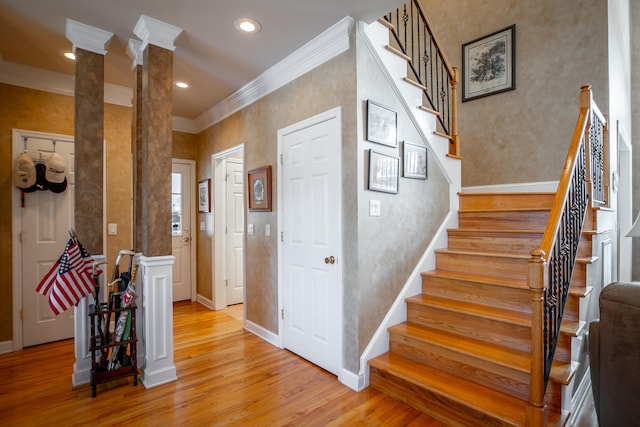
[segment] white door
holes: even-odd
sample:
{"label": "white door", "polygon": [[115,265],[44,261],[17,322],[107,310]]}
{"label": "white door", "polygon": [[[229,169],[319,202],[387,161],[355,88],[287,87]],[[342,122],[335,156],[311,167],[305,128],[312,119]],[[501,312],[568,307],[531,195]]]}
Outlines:
{"label": "white door", "polygon": [[54,149],[66,161],[67,190],[58,194],[49,190],[24,193],[24,207],[20,208],[21,242],[22,303],[23,313],[22,338],[24,347],[70,338],[74,336],[74,310],[67,310],[56,317],[48,303],[48,299],[35,291],[36,286],[61,255],[69,238],[68,230],[74,227],[74,146],[72,138],[62,141],[45,138],[28,137],[23,140],[23,148],[27,150],[29,156],[37,161],[44,161]]}
{"label": "white door", "polygon": [[341,302],[341,292],[339,271],[341,238],[340,217],[341,178],[340,174],[341,148],[340,117],[333,118],[282,136],[282,221],[283,285],[284,347],[325,369],[337,375],[341,365]]}
{"label": "white door", "polygon": [[233,159],[226,160],[226,226],[226,303],[228,305],[243,303],[244,299],[244,258],[243,254],[244,232],[244,193],[243,166],[242,161]]}
{"label": "white door", "polygon": [[192,294],[193,277],[192,258],[192,241],[191,236],[192,206],[195,189],[195,184],[191,162],[186,162],[174,159],[172,163],[172,223],[172,254],[175,258],[173,269],[173,301],[191,300],[196,295]]}

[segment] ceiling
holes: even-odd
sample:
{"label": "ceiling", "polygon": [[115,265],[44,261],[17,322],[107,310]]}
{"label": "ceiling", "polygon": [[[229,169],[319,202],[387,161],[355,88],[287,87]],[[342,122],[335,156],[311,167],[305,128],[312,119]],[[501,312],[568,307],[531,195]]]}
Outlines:
{"label": "ceiling", "polygon": [[[174,115],[191,119],[196,118],[314,38],[346,16],[369,23],[405,2],[401,0],[61,0],[0,0],[0,60],[70,75],[74,73],[74,63],[63,57],[62,53],[71,49],[71,43],[65,37],[66,18],[113,33],[105,60],[105,82],[128,87],[133,86],[132,61],[126,54],[128,39],[137,39],[132,30],[142,14],[184,29],[175,41],[174,62],[174,81],[183,80],[192,85],[187,89],[174,88],[173,97]],[[233,21],[243,17],[252,18],[260,22],[262,30],[255,34],[242,34],[234,28]]]}

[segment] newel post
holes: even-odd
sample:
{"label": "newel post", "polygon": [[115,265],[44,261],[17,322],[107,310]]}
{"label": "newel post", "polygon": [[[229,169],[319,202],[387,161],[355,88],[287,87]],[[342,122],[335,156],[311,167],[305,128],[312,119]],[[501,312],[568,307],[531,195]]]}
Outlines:
{"label": "newel post", "polygon": [[450,81],[451,87],[451,142],[450,146],[449,155],[455,157],[460,157],[460,151],[458,131],[457,97],[457,86],[459,81],[458,68],[456,67],[452,67],[453,74]]}
{"label": "newel post", "polygon": [[544,259],[545,255],[544,251],[539,248],[531,252],[531,258],[529,261],[529,274],[528,281],[531,292],[532,324],[530,391],[527,409],[527,426],[531,427],[536,426],[547,426],[547,409],[544,403],[545,386],[544,359],[544,300],[545,278],[545,269],[546,263]]}

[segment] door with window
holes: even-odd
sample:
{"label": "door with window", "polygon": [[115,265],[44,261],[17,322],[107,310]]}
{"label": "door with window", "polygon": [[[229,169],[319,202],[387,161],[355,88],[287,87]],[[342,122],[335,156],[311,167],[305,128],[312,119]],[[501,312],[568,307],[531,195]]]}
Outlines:
{"label": "door with window", "polygon": [[175,258],[173,270],[173,301],[191,300],[195,299],[194,263],[195,261],[192,237],[192,221],[193,205],[195,197],[195,182],[193,178],[194,162],[174,159],[172,163],[172,187],[171,204],[172,218],[171,223],[172,245],[172,254]]}

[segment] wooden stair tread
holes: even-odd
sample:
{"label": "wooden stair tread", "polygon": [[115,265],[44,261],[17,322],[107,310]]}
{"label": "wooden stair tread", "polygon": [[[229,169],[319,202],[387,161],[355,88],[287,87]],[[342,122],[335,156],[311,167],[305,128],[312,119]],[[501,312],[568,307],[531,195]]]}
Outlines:
{"label": "wooden stair tread", "polygon": [[[470,356],[526,373],[530,373],[530,353],[517,350],[487,342],[473,339],[444,331],[406,322],[389,327],[389,332],[433,343],[441,347],[445,347]],[[580,365],[577,361],[567,363],[554,360],[550,374],[551,380],[565,385],[569,384]]]}
{"label": "wooden stair tread", "polygon": [[518,370],[522,372],[528,372],[530,369],[530,356],[528,353],[512,349],[495,344],[477,340],[446,332],[441,330],[425,327],[407,322],[392,326],[388,331],[403,335],[415,337],[421,340],[435,343],[440,346],[456,350],[456,351]]}
{"label": "wooden stair tread", "polygon": [[489,285],[521,289],[529,289],[526,283],[515,279],[505,278],[494,278],[473,273],[455,272],[436,269],[421,273],[422,277],[432,276],[442,278]]}
{"label": "wooden stair tread", "polygon": [[485,257],[503,258],[518,259],[530,259],[531,255],[527,253],[501,252],[495,252],[482,250],[442,248],[443,249],[436,249],[435,252],[437,253],[459,255],[467,255]]}
{"label": "wooden stair tread", "polygon": [[416,385],[464,405],[491,415],[514,425],[524,425],[526,420],[526,402],[444,372],[399,356],[386,353],[369,361],[370,365],[376,368],[387,372],[405,381]]}
{"label": "wooden stair tread", "polygon": [[451,311],[468,314],[492,320],[495,320],[527,327],[531,325],[531,315],[526,313],[477,304],[471,302],[455,300],[436,296],[422,294],[407,298],[407,302],[412,302],[422,305],[445,309]]}
{"label": "wooden stair tread", "polygon": [[471,228],[451,228],[446,231],[452,233],[470,234],[479,233],[485,233],[508,234],[544,234],[544,230],[538,229],[509,229],[497,228],[493,229]]}
{"label": "wooden stair tread", "polygon": [[505,212],[514,212],[518,213],[525,212],[532,212],[551,211],[551,207],[524,207],[520,208],[514,207],[509,207],[505,208],[492,208],[494,209],[486,208],[463,208],[459,209],[459,213],[482,213]]}
{"label": "wooden stair tread", "polygon": [[[531,316],[529,313],[482,305],[470,302],[456,300],[435,296],[421,294],[406,298],[407,303],[413,303],[417,304],[475,316],[491,320],[499,321],[525,327],[531,327]],[[584,321],[573,321],[565,318],[562,322],[561,327],[561,333],[567,334],[571,336],[578,336],[584,328]]]}

